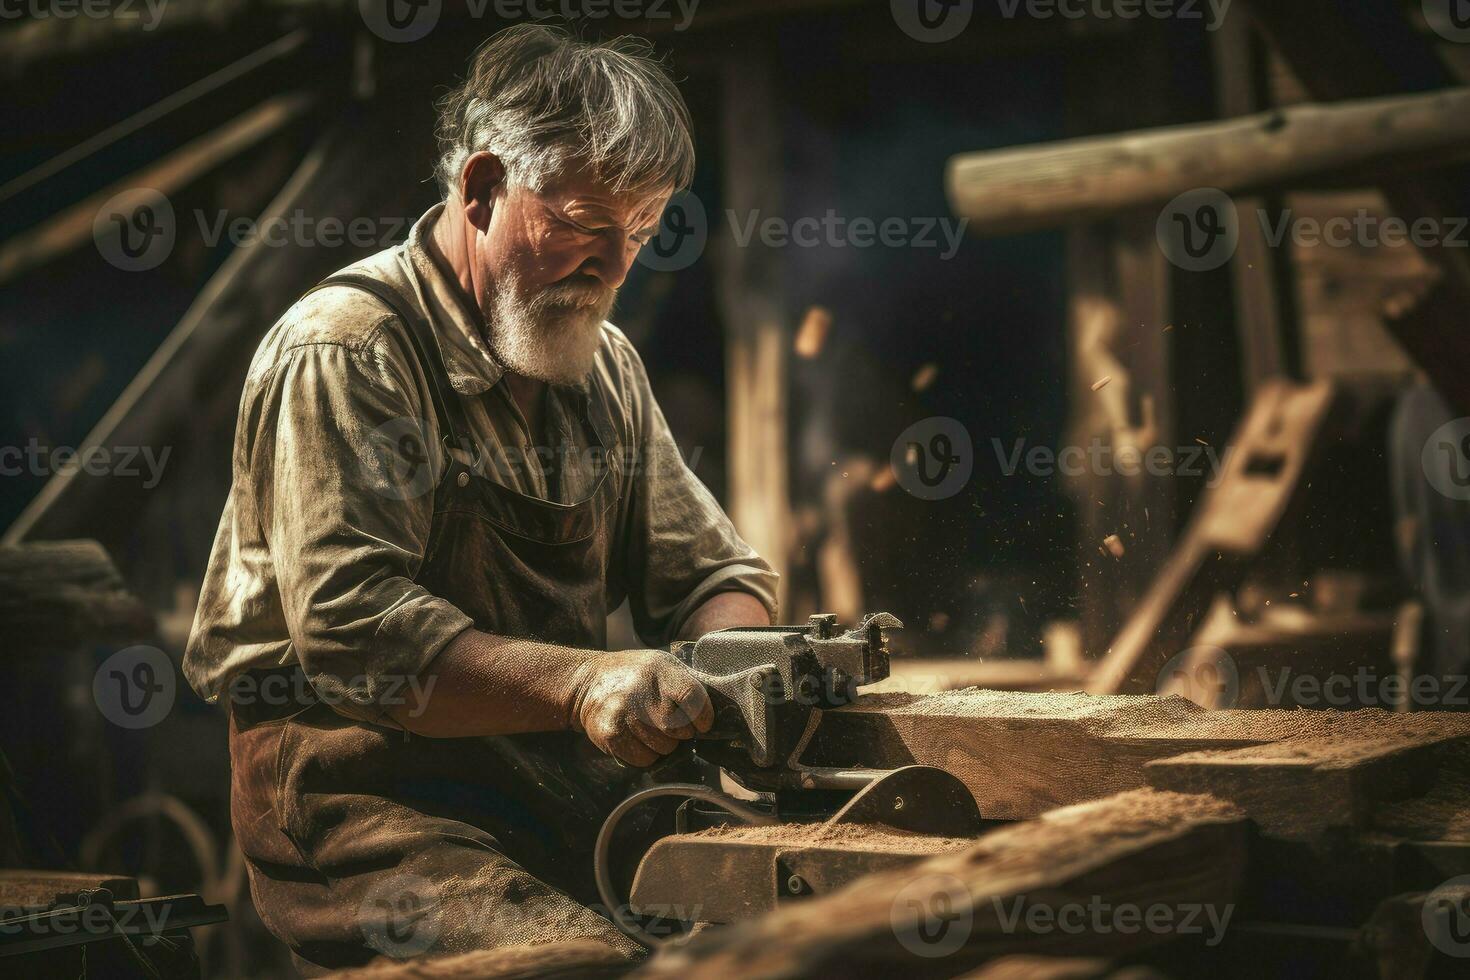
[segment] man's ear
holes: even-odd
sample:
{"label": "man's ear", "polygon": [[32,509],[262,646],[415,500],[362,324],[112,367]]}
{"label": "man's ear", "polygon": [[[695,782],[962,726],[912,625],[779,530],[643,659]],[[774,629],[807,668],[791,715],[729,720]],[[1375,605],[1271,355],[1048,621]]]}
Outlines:
{"label": "man's ear", "polygon": [[460,182],[460,192],[466,216],[482,232],[487,228],[497,195],[505,186],[506,171],[498,156],[488,151],[478,151],[467,158],[461,171]]}

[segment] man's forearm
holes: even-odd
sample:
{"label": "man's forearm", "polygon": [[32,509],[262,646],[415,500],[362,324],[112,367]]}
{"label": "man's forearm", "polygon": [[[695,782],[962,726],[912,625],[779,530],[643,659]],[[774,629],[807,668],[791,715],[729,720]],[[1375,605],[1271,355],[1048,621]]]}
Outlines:
{"label": "man's forearm", "polygon": [[466,737],[562,730],[571,725],[571,713],[577,690],[599,652],[489,634],[469,628],[449,643],[424,669],[403,704],[384,706],[388,716],[408,731],[430,737]]}
{"label": "man's forearm", "polygon": [[[522,639],[505,637],[468,629],[451,641],[420,674],[416,684],[410,685],[403,704],[384,705],[385,712],[396,723],[412,733],[439,738],[482,736],[563,730],[571,726],[578,693],[608,654]],[[770,617],[766,607],[750,593],[731,591],[716,594],[696,608],[680,632],[680,639],[694,639],[712,631],[736,626],[769,625]]]}
{"label": "man's forearm", "polygon": [[709,632],[733,627],[770,625],[770,614],[765,605],[748,592],[738,591],[727,591],[715,594],[699,606],[684,623],[678,638],[682,640],[694,640]]}

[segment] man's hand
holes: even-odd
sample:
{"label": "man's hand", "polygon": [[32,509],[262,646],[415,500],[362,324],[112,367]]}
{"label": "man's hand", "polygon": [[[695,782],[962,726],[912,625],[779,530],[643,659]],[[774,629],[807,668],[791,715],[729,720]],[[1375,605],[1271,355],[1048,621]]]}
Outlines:
{"label": "man's hand", "polygon": [[713,706],[703,685],[672,655],[656,650],[636,650],[604,654],[591,658],[579,669],[571,715],[572,728],[585,733],[596,747],[630,765],[644,767],[675,750],[679,741],[709,730],[714,720]]}

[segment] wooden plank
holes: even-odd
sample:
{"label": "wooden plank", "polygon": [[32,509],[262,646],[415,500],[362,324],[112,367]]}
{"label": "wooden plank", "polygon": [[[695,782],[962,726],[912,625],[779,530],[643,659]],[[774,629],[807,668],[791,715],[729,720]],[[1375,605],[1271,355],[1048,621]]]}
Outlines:
{"label": "wooden plank", "polygon": [[801,761],[816,766],[893,768],[910,764],[932,765],[949,771],[967,784],[986,819],[1022,820],[1056,808],[1147,785],[1147,763],[1195,751],[1229,749],[1292,740],[1394,737],[1429,744],[1470,734],[1470,715],[1437,712],[1397,714],[1373,708],[1354,712],[1295,710],[1206,710],[1180,697],[1030,693],[975,690],[919,696],[874,694],[844,708],[826,712]]}
{"label": "wooden plank", "polygon": [[[1286,839],[1314,838],[1329,828],[1370,829],[1377,804],[1420,797],[1433,785],[1443,762],[1470,749],[1470,736],[1445,737],[1442,732],[1401,730],[1379,735],[1372,725],[1364,725],[1362,731],[1328,738],[1297,739],[1231,750],[1189,753],[1149,763],[1145,768],[1150,785],[1177,792],[1210,793],[1239,805],[1266,834]],[[1427,716],[1404,716],[1414,722]]]}
{"label": "wooden plank", "polygon": [[987,234],[1023,232],[1160,205],[1189,190],[1209,186],[1230,193],[1306,185],[1347,169],[1357,175],[1399,172],[1460,158],[1470,150],[1470,87],[1330,104],[1307,104],[1216,122],[1177,126],[956,156],[946,166],[946,187],[953,210],[970,221],[970,230]]}
{"label": "wooden plank", "polygon": [[368,965],[326,974],[334,980],[608,980],[626,975],[635,966],[606,943],[590,939],[570,939],[536,944],[516,945],[438,957],[395,960],[389,957],[380,957]]}
{"label": "wooden plank", "polygon": [[105,550],[96,541],[62,541],[0,546],[0,625],[3,629],[7,655],[65,651],[85,644],[134,642],[154,636],[153,614],[129,591]]}
{"label": "wooden plank", "polygon": [[1161,929],[1057,929],[1058,918],[1097,907],[1144,910],[1158,906],[1177,916],[1187,907],[1227,917],[1239,892],[1246,862],[1247,826],[1241,811],[1215,798],[1140,790],[1048,813],[1042,818],[992,832],[962,852],[934,857],[914,866],[871,875],[832,895],[791,903],[763,918],[699,935],[684,945],[663,951],[634,976],[681,978],[861,976],[947,977],[992,958],[1008,954],[1105,956],[1169,941],[1174,936]]}

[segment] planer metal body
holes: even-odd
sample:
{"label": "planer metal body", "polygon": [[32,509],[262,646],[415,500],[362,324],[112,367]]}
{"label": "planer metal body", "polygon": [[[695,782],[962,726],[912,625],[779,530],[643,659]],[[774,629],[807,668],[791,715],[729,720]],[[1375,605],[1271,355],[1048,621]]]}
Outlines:
{"label": "planer metal body", "polygon": [[710,731],[696,739],[695,753],[769,789],[786,777],[787,765],[815,725],[821,710],[842,707],[858,698],[858,688],[889,677],[889,654],[884,630],[903,627],[897,618],[886,612],[867,615],[855,629],[840,632],[835,614],[812,615],[806,626],[741,627],[712,632],[695,641],[674,644],[671,652],[687,665],[705,686],[715,707],[715,721]]}
{"label": "planer metal body", "polygon": [[[903,626],[895,616],[883,611],[865,616],[853,629],[842,630],[833,614],[814,615],[805,625],[731,628],[707,634],[696,641],[676,643],[670,650],[703,682],[715,708],[712,728],[642,775],[643,785],[610,814],[597,840],[595,861],[600,895],[620,928],[647,944],[659,940],[647,930],[647,916],[688,921],[726,922],[767,911],[779,901],[826,892],[871,871],[918,859],[923,851],[908,847],[902,855],[869,849],[844,853],[840,848],[801,853],[719,841],[700,831],[733,824],[862,825],[897,834],[951,839],[977,836],[984,825],[971,793],[956,776],[932,766],[907,766],[896,769],[812,767],[801,763],[801,754],[827,711],[848,706],[863,697],[860,687],[888,678],[890,654],[885,631]],[[621,875],[610,866],[614,836],[626,816],[657,801],[666,804],[661,819],[627,820],[642,839],[618,838]],[[628,904],[618,903],[615,893],[629,895]]]}

